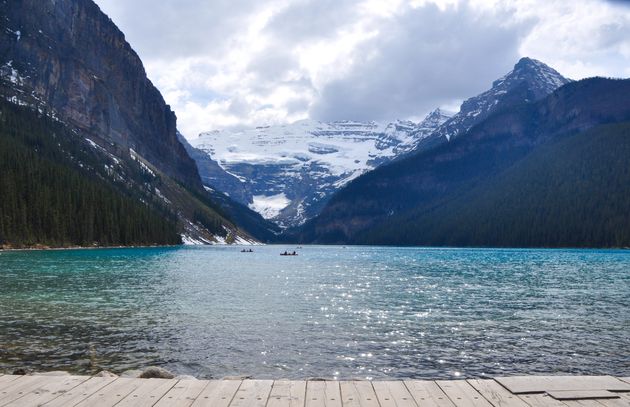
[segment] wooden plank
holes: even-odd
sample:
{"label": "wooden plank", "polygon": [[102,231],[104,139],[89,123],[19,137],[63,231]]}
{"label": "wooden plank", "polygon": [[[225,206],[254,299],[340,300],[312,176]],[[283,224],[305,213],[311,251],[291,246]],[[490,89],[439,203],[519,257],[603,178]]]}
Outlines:
{"label": "wooden plank", "polygon": [[457,407],[493,407],[480,393],[465,380],[441,380],[436,382],[444,392]]}
{"label": "wooden plank", "polygon": [[598,390],[621,391],[630,391],[630,384],[611,376],[515,376],[511,377],[498,377],[494,379],[514,394],[532,393],[536,393],[559,390]]}
{"label": "wooden plank", "polygon": [[558,390],[554,391],[548,391],[547,393],[552,397],[558,400],[572,400],[595,399],[602,399],[619,398],[619,396],[612,392],[605,390]]}
{"label": "wooden plank", "polygon": [[340,381],[340,386],[342,401],[342,405],[345,407],[379,407],[378,400],[371,383],[368,381]]}
{"label": "wooden plank", "polygon": [[563,403],[568,407],[602,407],[602,405],[596,400],[563,400]]}
{"label": "wooden plank", "polygon": [[402,381],[374,381],[372,384],[381,407],[417,407],[417,404],[405,385]]}
{"label": "wooden plank", "polygon": [[118,378],[81,401],[75,406],[80,407],[112,406],[119,402],[141,385],[146,379],[128,378]]}
{"label": "wooden plank", "polygon": [[229,407],[265,407],[273,384],[273,380],[244,380],[238,389]]}
{"label": "wooden plank", "polygon": [[21,378],[26,377],[22,375],[2,375],[4,376],[0,376],[0,391],[7,387],[11,385],[12,382]]}
{"label": "wooden plank", "polygon": [[306,385],[306,381],[299,381],[277,380],[273,384],[268,400],[267,407],[305,407]]}
{"label": "wooden plank", "polygon": [[340,386],[338,381],[308,381],[306,391],[306,407],[342,407]]}
{"label": "wooden plank", "polygon": [[193,402],[192,407],[204,407],[208,406],[215,407],[228,407],[234,397],[242,382],[239,380],[211,380],[197,397],[197,399]]}
{"label": "wooden plank", "polygon": [[80,402],[111,383],[117,379],[114,377],[93,377],[78,386],[60,395],[44,404],[47,407],[59,407],[74,406]]}
{"label": "wooden plank", "polygon": [[116,406],[119,407],[150,407],[157,403],[164,395],[169,392],[178,381],[174,379],[166,379],[152,378],[150,379],[142,379],[141,385],[121,400]]}
{"label": "wooden plank", "polygon": [[62,394],[76,387],[91,378],[88,376],[58,376],[56,377],[49,377],[37,387],[31,390],[22,397],[10,403],[12,407],[26,407],[39,406],[47,402],[56,398]]}
{"label": "wooden plank", "polygon": [[23,396],[31,390],[36,388],[48,378],[41,376],[24,376],[23,378],[12,381],[9,386],[6,387],[0,391],[0,406],[3,406]]}
{"label": "wooden plank", "polygon": [[155,406],[156,407],[189,407],[206,387],[210,382],[206,380],[192,380],[181,380],[167,393],[163,396]]}
{"label": "wooden plank", "polygon": [[517,396],[524,401],[532,407],[566,407],[566,404],[558,400],[553,399],[552,397],[545,393],[538,393],[534,394],[524,394]]}
{"label": "wooden plank", "polygon": [[517,396],[511,393],[500,384],[493,380],[484,380],[474,379],[467,382],[474,388],[495,407],[528,407],[528,404]]}
{"label": "wooden plank", "polygon": [[623,397],[623,393],[618,393],[621,397],[617,399],[600,399],[596,400],[603,406],[608,407],[630,407],[630,398],[627,399]]}
{"label": "wooden plank", "polygon": [[628,400],[630,401],[630,392],[618,392],[617,394],[623,399]]}
{"label": "wooden plank", "polygon": [[454,407],[453,403],[449,398],[436,383],[432,381],[412,380],[406,380],[404,382],[410,393],[414,398],[417,404],[422,407]]}

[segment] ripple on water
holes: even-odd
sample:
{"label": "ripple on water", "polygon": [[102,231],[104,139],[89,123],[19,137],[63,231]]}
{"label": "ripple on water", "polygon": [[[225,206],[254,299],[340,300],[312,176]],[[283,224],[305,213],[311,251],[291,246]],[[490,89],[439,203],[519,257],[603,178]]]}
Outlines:
{"label": "ripple on water", "polygon": [[246,374],[259,378],[352,377],[378,378],[391,377],[446,378],[518,373],[573,373],[630,375],[630,252],[589,250],[489,250],[351,247],[304,247],[297,258],[279,258],[278,253],[286,248],[269,245],[245,256],[235,247],[147,249],[117,249],[3,253],[0,257],[0,344],[0,370],[26,365],[36,369],[64,369],[79,373],[93,373],[101,369],[117,371],[159,364],[179,373],[207,377]]}

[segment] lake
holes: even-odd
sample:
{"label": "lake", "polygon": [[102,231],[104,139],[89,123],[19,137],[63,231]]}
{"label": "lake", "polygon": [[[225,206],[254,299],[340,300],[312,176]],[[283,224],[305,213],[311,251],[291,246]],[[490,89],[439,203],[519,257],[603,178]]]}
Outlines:
{"label": "lake", "polygon": [[[630,250],[527,250],[400,248],[369,247],[269,246],[253,247],[254,253],[240,253],[241,247],[201,247],[0,252],[0,371],[24,366],[34,370],[66,370],[76,373],[95,373],[103,369],[118,372],[157,364],[179,374],[189,374],[202,378],[219,378],[230,375],[247,375],[257,378],[447,378],[510,374],[611,374],[630,377]],[[286,249],[299,251],[299,256],[283,257],[278,254]]]}

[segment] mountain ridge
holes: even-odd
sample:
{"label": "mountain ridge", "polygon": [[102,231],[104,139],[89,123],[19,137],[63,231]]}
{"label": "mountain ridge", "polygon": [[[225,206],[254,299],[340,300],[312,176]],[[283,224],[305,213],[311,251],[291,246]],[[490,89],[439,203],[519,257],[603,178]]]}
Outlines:
{"label": "mountain ridge", "polygon": [[546,98],[535,102],[527,102],[497,111],[467,132],[449,142],[401,161],[379,168],[359,178],[337,193],[318,217],[307,223],[296,235],[302,242],[334,243],[356,243],[373,228],[389,223],[411,211],[419,215],[445,204],[454,197],[500,173],[537,148],[565,134],[577,134],[601,124],[620,122],[630,119],[629,80],[611,80],[595,78],[570,83],[558,89]]}

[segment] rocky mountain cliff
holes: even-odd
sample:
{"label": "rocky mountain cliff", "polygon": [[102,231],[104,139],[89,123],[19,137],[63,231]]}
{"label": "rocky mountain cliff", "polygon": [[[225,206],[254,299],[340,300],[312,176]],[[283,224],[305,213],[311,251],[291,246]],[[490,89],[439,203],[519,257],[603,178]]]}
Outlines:
{"label": "rocky mountain cliff", "polygon": [[[179,230],[186,242],[204,243],[253,240],[252,236],[219,206],[204,189],[195,164],[177,137],[176,116],[147,77],[141,61],[114,23],[90,0],[1,0],[0,5],[0,96],[12,103],[28,107],[58,121],[77,137],[75,142],[95,151],[101,156],[100,168],[107,168],[107,183],[122,182],[119,191],[134,192],[142,202],[149,204],[155,200],[177,217]],[[265,221],[259,217],[259,229],[266,230]],[[80,156],[74,156],[71,160],[80,161]],[[94,177],[101,173],[95,170]]]}
{"label": "rocky mountain cliff", "polygon": [[4,76],[8,73],[19,86],[14,96],[40,104],[54,112],[60,119],[97,138],[99,144],[116,145],[122,155],[132,149],[166,174],[188,185],[200,188],[201,184],[194,163],[176,137],[176,117],[159,92],[148,79],[140,59],[127,42],[124,35],[92,0],[21,0],[17,1],[3,1],[0,5],[0,15],[4,28],[0,34],[0,55]]}
{"label": "rocky mountain cliff", "polygon": [[316,215],[333,193],[353,179],[368,171],[413,151],[421,140],[429,135],[450,116],[438,108],[419,124],[408,121],[399,121],[387,123],[341,121],[329,123],[307,120],[287,125],[258,127],[241,131],[216,131],[205,133],[190,141],[189,153],[197,162],[203,182],[208,186],[227,193],[232,198],[260,213],[282,227],[297,226]]}

